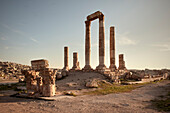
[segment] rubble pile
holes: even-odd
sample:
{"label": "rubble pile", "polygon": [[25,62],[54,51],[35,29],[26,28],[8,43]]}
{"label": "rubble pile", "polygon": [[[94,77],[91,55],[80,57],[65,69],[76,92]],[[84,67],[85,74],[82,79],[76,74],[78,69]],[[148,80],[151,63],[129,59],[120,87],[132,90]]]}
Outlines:
{"label": "rubble pile", "polygon": [[31,66],[25,65],[20,64],[11,62],[4,62],[0,61],[0,76],[1,80],[16,79],[21,79],[19,78],[24,79],[24,75],[22,75],[22,70],[30,70],[31,68]]}

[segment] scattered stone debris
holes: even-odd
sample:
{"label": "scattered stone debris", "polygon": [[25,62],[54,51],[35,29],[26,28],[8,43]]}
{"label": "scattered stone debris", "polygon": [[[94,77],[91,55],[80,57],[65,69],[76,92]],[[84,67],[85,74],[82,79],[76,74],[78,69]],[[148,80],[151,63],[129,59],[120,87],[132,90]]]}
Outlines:
{"label": "scattered stone debris", "polygon": [[25,76],[22,74],[22,70],[27,70],[31,69],[31,66],[25,65],[20,64],[11,62],[4,62],[0,61],[0,80],[19,80],[21,82],[25,80]]}
{"label": "scattered stone debris", "polygon": [[86,84],[86,87],[91,88],[98,88],[98,80],[96,79],[91,79],[93,80],[89,80]]}

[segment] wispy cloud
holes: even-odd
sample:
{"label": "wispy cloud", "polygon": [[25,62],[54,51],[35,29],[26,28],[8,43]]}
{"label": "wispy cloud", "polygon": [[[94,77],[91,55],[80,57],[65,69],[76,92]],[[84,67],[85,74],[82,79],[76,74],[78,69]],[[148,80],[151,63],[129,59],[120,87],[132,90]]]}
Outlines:
{"label": "wispy cloud", "polygon": [[36,39],[32,38],[29,39],[36,43],[38,43],[38,41]]}
{"label": "wispy cloud", "polygon": [[170,43],[168,44],[155,44],[151,46],[158,47],[158,50],[161,51],[170,51]]}
{"label": "wispy cloud", "polygon": [[117,35],[118,43],[121,45],[136,45],[137,43],[137,42],[131,39],[130,39],[128,35],[129,35],[129,32],[125,32],[124,34],[119,34]]}
{"label": "wispy cloud", "polygon": [[29,36],[24,32],[20,30],[16,29],[13,28],[5,24],[2,24],[4,27],[13,32],[26,38],[36,43],[38,43],[38,41],[36,39]]}

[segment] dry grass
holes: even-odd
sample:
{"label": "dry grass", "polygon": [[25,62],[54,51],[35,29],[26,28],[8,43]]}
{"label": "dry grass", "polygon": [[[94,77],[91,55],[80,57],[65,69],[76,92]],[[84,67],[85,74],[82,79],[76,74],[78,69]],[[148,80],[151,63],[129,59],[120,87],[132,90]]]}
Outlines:
{"label": "dry grass", "polygon": [[105,94],[115,93],[126,92],[133,91],[131,90],[138,88],[134,85],[119,85],[111,84],[100,82],[97,84],[99,84],[99,88],[98,89],[94,91],[87,92],[84,94],[97,95],[107,95]]}

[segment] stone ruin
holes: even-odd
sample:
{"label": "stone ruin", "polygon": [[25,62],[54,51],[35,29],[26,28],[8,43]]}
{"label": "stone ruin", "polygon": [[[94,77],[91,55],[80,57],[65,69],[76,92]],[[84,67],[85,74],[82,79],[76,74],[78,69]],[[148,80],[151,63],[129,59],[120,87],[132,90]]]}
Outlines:
{"label": "stone ruin", "polygon": [[55,94],[55,81],[56,71],[55,71],[52,69],[46,67],[47,65],[42,68],[38,69],[40,71],[32,70],[27,70],[22,73],[25,75],[26,79],[26,84],[27,92],[28,96],[33,96],[37,97],[42,96],[48,97],[56,95]]}
{"label": "stone ruin", "polygon": [[[113,26],[110,27],[110,64],[109,68],[106,67],[105,62],[105,33],[104,16],[102,12],[98,11],[94,13],[88,16],[87,15],[87,19],[85,22],[86,27],[85,38],[85,64],[84,68],[80,69],[78,59],[78,54],[77,52],[73,53],[73,67],[69,70],[68,61],[69,56],[68,51],[68,47],[64,47],[64,68],[63,68],[60,76],[65,76],[69,74],[69,71],[79,71],[87,72],[91,72],[95,71],[105,75],[109,78],[115,81],[115,79],[117,79],[119,78],[115,75],[121,75],[122,73],[122,72],[126,72],[127,70],[125,66],[125,62],[123,58],[123,54],[120,54],[119,57],[119,68],[116,67],[115,62],[116,61],[115,56],[115,27]],[[99,65],[94,70],[91,66],[91,28],[91,21],[96,20],[94,19],[99,19]],[[119,72],[120,70],[121,72]]]}
{"label": "stone ruin", "polygon": [[[69,65],[69,49],[68,47],[64,47],[64,66],[61,72],[57,72],[57,75],[55,70],[48,68],[49,65],[47,60],[43,60],[45,59],[31,61],[32,66],[33,70],[29,70],[22,72],[25,74],[26,80],[26,85],[28,93],[29,96],[33,96],[37,97],[42,96],[48,96],[46,97],[54,96],[56,91],[55,86],[55,78],[60,79],[68,75],[72,72],[80,71],[83,72],[97,72],[104,75],[108,78],[113,82],[116,83],[120,83],[120,78],[124,76],[125,77],[132,77],[132,74],[126,68],[123,54],[119,54],[119,67],[117,68],[115,64],[116,59],[115,58],[115,27],[113,26],[110,27],[110,64],[109,68],[106,67],[105,62],[105,32],[104,19],[104,15],[99,11],[98,11],[94,13],[88,16],[87,15],[87,20],[85,22],[86,26],[85,43],[85,65],[83,69],[81,71],[79,64],[78,57],[78,53],[76,52],[73,53],[73,66],[70,70]],[[94,19],[99,19],[99,65],[95,68],[97,69],[92,69],[90,64],[91,52],[91,21],[96,20]],[[91,84],[94,83],[92,82],[96,83],[95,80],[92,80],[85,85],[92,88]],[[163,78],[165,78],[169,75],[167,75]],[[57,77],[54,76],[58,75],[57,76]],[[121,77],[119,76],[122,75]]]}

